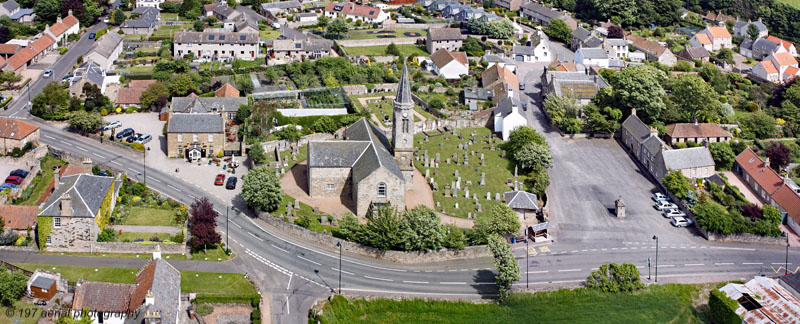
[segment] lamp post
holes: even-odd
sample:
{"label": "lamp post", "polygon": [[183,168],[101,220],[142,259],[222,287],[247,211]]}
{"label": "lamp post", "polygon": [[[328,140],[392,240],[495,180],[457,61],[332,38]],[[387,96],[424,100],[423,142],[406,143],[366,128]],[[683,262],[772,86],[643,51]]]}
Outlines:
{"label": "lamp post", "polygon": [[144,180],[143,180],[145,187],[147,187],[146,182],[147,177],[146,174],[146,153],[148,148],[145,148],[144,152],[143,150],[143,175]]}
{"label": "lamp post", "polygon": [[526,226],[525,231],[526,249],[525,254],[526,252],[526,288],[529,288],[529,270],[528,272],[529,266],[529,253],[528,251],[529,237],[528,233],[529,227]]}
{"label": "lamp post", "polygon": [[787,275],[788,273],[788,261],[789,243],[789,238],[788,233],[784,232],[783,233],[786,237],[786,245],[785,264],[785,271],[784,275]]}
{"label": "lamp post", "polygon": [[651,280],[651,259],[652,258],[648,257],[648,280]]}
{"label": "lamp post", "polygon": [[228,206],[226,205],[226,246],[226,250],[229,249],[229,230],[228,226],[229,220],[229,212],[230,206]]}
{"label": "lamp post", "polygon": [[342,295],[341,294],[341,284],[342,264],[342,245],[340,240],[338,243],[337,241],[337,247],[339,247],[339,270],[338,289],[338,294]]}
{"label": "lamp post", "polygon": [[657,282],[658,266],[658,237],[654,235],[653,238],[656,242],[656,251],[655,268],[655,282]]}

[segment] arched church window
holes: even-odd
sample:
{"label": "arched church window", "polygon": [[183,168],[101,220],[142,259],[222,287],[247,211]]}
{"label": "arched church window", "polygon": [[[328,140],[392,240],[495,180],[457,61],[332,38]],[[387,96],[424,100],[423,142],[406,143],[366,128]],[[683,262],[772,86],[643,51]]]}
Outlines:
{"label": "arched church window", "polygon": [[378,189],[377,196],[380,197],[386,197],[386,195],[387,187],[385,183],[379,183],[378,185]]}

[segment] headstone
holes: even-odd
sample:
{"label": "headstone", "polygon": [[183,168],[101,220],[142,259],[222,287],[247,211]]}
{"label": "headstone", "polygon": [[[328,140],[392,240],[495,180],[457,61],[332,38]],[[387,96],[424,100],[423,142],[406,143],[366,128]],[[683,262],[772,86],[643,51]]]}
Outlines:
{"label": "headstone", "polygon": [[292,202],[287,202],[287,211],[291,210],[293,207]]}
{"label": "headstone", "polygon": [[477,202],[478,198],[477,199],[477,194],[475,193],[473,193],[473,200]]}
{"label": "headstone", "polygon": [[501,200],[500,195],[500,193],[496,193],[495,195],[495,199],[496,201],[500,201]]}
{"label": "headstone", "polygon": [[486,166],[486,161],[484,160],[481,161],[481,166]]}
{"label": "headstone", "polygon": [[334,213],[333,216],[331,224],[333,226],[337,226],[338,228],[338,218],[336,213]]}
{"label": "headstone", "polygon": [[275,171],[275,176],[279,176],[280,175],[280,171],[277,165]]}
{"label": "headstone", "polygon": [[465,180],[465,184],[469,186],[470,185],[472,185],[472,181],[471,180],[467,180],[466,182]]}
{"label": "headstone", "polygon": [[457,201],[455,204],[455,208],[456,210],[459,209],[459,205]]}
{"label": "headstone", "polygon": [[482,162],[485,158],[483,153],[481,153],[480,155],[480,159]]}
{"label": "headstone", "polygon": [[481,173],[481,167],[477,167],[476,170],[476,172]]}
{"label": "headstone", "polygon": [[282,175],[285,174],[285,168],[281,168],[281,173]]}
{"label": "headstone", "polygon": [[486,185],[485,182],[485,173],[483,172],[481,173],[480,186],[484,186]]}
{"label": "headstone", "polygon": [[506,152],[504,149],[501,153],[501,157],[504,158],[506,157]]}
{"label": "headstone", "polygon": [[446,164],[450,164],[450,160],[448,157],[446,160]]}
{"label": "headstone", "polygon": [[464,149],[462,144],[458,144],[458,148],[460,151]]}
{"label": "headstone", "polygon": [[438,170],[434,170],[434,176],[438,177],[439,175],[439,174]]}
{"label": "headstone", "polygon": [[429,136],[426,136],[425,138],[425,142],[428,142],[429,140]]}
{"label": "headstone", "polygon": [[328,216],[326,214],[322,214],[320,217],[320,224],[323,225],[328,225]]}
{"label": "headstone", "polygon": [[437,152],[435,156],[435,160],[438,164],[440,161],[440,153]]}
{"label": "headstone", "polygon": [[479,203],[475,204],[477,205],[477,211],[478,213],[482,212],[482,205]]}
{"label": "headstone", "polygon": [[435,167],[435,168],[439,168],[439,162],[436,162]]}
{"label": "headstone", "polygon": [[486,200],[491,200],[491,194],[492,193],[488,192],[487,191]]}
{"label": "headstone", "polygon": [[444,196],[449,198],[450,196],[451,198],[450,192],[451,188],[446,186],[445,188],[445,192]]}
{"label": "headstone", "polygon": [[468,187],[465,187],[465,194],[464,198],[468,199],[469,197],[469,191]]}
{"label": "headstone", "polygon": [[315,213],[319,213],[319,207],[313,207],[313,212]]}
{"label": "headstone", "polygon": [[475,155],[475,151],[470,151],[470,155],[473,156]]}
{"label": "headstone", "polygon": [[470,212],[468,212],[467,218],[470,219],[472,218],[472,213]]}
{"label": "headstone", "polygon": [[425,172],[425,177],[428,178],[430,177],[429,173],[429,169],[426,169]]}
{"label": "headstone", "polygon": [[440,207],[440,201],[439,203],[437,200],[436,205],[437,208]]}
{"label": "headstone", "polygon": [[457,168],[454,172],[454,176],[457,177],[459,176],[459,171]]}

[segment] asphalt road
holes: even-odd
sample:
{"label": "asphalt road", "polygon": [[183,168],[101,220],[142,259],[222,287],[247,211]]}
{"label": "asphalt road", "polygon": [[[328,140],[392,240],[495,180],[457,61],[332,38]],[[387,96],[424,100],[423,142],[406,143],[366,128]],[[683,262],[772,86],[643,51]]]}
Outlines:
{"label": "asphalt road", "polygon": [[[146,180],[149,187],[186,204],[202,196],[208,197],[221,214],[218,229],[230,235],[231,247],[240,257],[243,269],[258,280],[263,291],[269,294],[274,323],[301,323],[306,321],[307,311],[318,298],[325,298],[338,289],[340,270],[342,293],[358,295],[383,295],[444,298],[490,298],[494,293],[492,262],[488,258],[429,264],[402,265],[345,254],[341,261],[335,246],[317,246],[312,243],[289,237],[245,215],[231,211],[226,230],[225,214],[227,206],[235,205],[242,209],[242,200],[221,201],[203,190],[170,174],[148,167]],[[636,264],[645,274],[648,256],[655,261],[655,246],[650,237],[655,225],[662,243],[659,252],[659,277],[680,281],[702,280],[711,281],[744,278],[763,272],[770,274],[784,261],[785,249],[780,246],[718,244],[700,240],[687,230],[669,228],[663,219],[643,222],[647,227],[619,224],[607,219],[596,220],[590,215],[564,208],[558,218],[566,220],[585,219],[596,223],[595,227],[607,234],[591,236],[595,228],[584,228],[581,234],[569,238],[574,228],[561,228],[554,244],[537,246],[527,251],[524,245],[517,244],[514,251],[522,266],[523,278],[518,287],[529,277],[533,288],[578,283],[593,269],[606,262],[628,262]],[[137,153],[104,145],[72,133],[67,133],[49,124],[36,123],[41,127],[41,142],[55,148],[90,158],[97,162],[111,165],[127,171],[129,177],[140,181],[144,180],[142,156]],[[85,37],[53,66],[55,80],[67,73],[77,56],[85,54],[90,47]],[[4,115],[25,118],[27,114],[18,100]],[[547,127],[535,109],[528,109],[535,127],[542,129]],[[32,95],[39,93],[47,81],[38,80],[32,84]],[[583,151],[565,140],[562,153]],[[531,89],[531,97],[524,100],[534,101],[537,94]],[[791,251],[789,262],[796,260],[797,254]],[[557,139],[551,132],[547,132],[548,140]],[[569,164],[573,162],[562,159],[556,163]],[[601,181],[610,174],[596,176]],[[648,214],[637,217],[658,217]],[[593,239],[582,240],[587,235]]]}

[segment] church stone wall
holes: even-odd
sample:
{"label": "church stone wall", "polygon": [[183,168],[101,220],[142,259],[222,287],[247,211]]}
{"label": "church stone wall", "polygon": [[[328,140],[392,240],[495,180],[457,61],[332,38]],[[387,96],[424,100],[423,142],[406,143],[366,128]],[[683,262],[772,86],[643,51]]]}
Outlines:
{"label": "church stone wall", "polygon": [[[353,184],[354,195],[353,199],[356,205],[356,214],[359,216],[365,216],[371,203],[389,203],[398,210],[405,210],[405,194],[406,188],[405,183],[405,179],[397,177],[383,166],[359,182]],[[378,197],[378,185],[382,182],[386,183],[387,187],[386,197]]]}
{"label": "church stone wall", "polygon": [[[350,178],[351,168],[317,168],[311,167],[308,174],[309,180],[309,195],[312,197],[330,197],[351,196],[351,176]],[[333,190],[328,190],[328,184],[333,184]]]}

